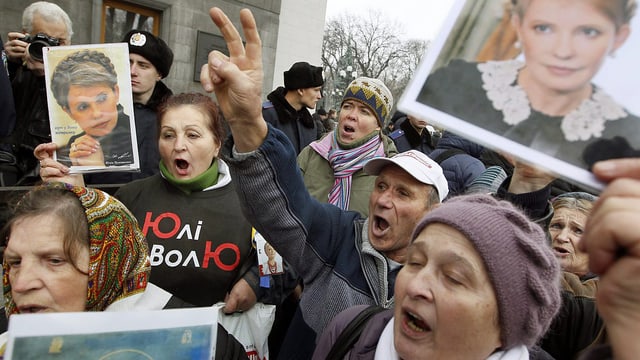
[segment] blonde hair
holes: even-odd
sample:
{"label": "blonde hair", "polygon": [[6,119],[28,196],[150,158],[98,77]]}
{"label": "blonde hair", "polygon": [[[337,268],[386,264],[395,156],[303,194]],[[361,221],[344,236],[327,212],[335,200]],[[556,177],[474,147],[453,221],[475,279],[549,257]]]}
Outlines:
{"label": "blonde hair", "polygon": [[[613,21],[617,28],[630,23],[631,19],[634,17],[637,6],[636,0],[583,0],[592,5]],[[513,13],[518,15],[521,19],[523,17],[529,5],[532,0],[511,0],[512,9]]]}

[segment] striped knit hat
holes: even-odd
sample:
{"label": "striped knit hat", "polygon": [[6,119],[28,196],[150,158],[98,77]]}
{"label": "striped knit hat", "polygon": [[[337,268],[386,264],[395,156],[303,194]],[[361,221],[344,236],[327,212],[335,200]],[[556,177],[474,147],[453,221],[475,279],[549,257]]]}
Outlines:
{"label": "striped knit hat", "polygon": [[376,115],[380,127],[383,127],[386,120],[389,117],[394,104],[392,95],[390,91],[380,80],[366,77],[359,77],[352,81],[347,88],[341,104],[348,99],[354,99],[368,106]]}
{"label": "striped knit hat", "polygon": [[[146,288],[151,270],[146,239],[139,228],[137,220],[121,202],[103,191],[56,182],[52,182],[36,188],[26,193],[16,208],[16,212],[28,214],[30,210],[25,199],[40,196],[46,191],[68,191],[78,198],[86,214],[89,233],[88,245],[89,251],[89,266],[86,311],[103,311],[115,301],[143,292]],[[12,298],[9,277],[10,267],[3,261],[3,286],[7,316],[18,311]]]}
{"label": "striped knit hat", "polygon": [[447,225],[459,231],[471,242],[483,261],[495,292],[498,308],[502,347],[508,349],[518,345],[532,346],[545,332],[561,306],[560,285],[560,267],[551,249],[548,245],[544,232],[540,226],[532,222],[509,202],[497,200],[489,195],[463,195],[454,197],[429,212],[417,225],[412,236],[412,242],[429,224],[438,223]]}

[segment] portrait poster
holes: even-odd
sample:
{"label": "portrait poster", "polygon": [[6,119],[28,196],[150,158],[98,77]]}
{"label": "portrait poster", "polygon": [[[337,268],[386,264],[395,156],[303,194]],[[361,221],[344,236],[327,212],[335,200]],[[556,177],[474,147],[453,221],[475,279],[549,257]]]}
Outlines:
{"label": "portrait poster", "polygon": [[255,232],[254,236],[255,246],[257,250],[259,272],[260,276],[275,275],[284,274],[284,263],[281,256],[264,238],[259,232]]}
{"label": "portrait poster", "polygon": [[13,314],[9,323],[7,348],[4,359],[36,359],[40,360],[55,359],[191,359],[211,360],[215,353],[218,313],[217,309],[210,307],[201,308],[172,309],[153,311],[52,313],[42,314]]}
{"label": "portrait poster", "polygon": [[52,140],[57,146],[54,159],[70,167],[71,173],[79,173],[113,171],[139,171],[140,167],[136,135],[128,51],[128,45],[123,43],[44,47],[43,55],[50,127]]}
{"label": "portrait poster", "polygon": [[592,165],[599,160],[640,156],[640,104],[637,100],[640,90],[640,73],[636,69],[640,54],[640,32],[640,21],[636,16],[625,22],[626,12],[616,18],[589,2],[542,0],[528,1],[522,8],[510,0],[455,0],[440,32],[430,45],[398,104],[399,110],[427,119],[430,123],[498,152],[546,170],[555,175],[597,193],[605,186],[590,171]]}

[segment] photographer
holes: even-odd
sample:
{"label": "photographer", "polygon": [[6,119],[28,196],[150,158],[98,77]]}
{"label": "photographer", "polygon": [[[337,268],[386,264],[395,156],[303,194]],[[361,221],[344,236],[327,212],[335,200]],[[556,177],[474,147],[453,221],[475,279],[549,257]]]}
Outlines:
{"label": "photographer", "polygon": [[3,45],[8,58],[8,65],[15,103],[16,115],[16,127],[10,135],[0,140],[5,148],[10,148],[15,158],[15,184],[7,183],[4,185],[31,185],[39,180],[38,163],[33,154],[34,148],[39,144],[51,141],[46,94],[44,72],[44,65],[42,61],[42,47],[47,46],[71,45],[72,23],[67,13],[57,5],[44,1],[39,1],[30,5],[23,11],[22,22],[22,32],[8,32],[8,41]]}

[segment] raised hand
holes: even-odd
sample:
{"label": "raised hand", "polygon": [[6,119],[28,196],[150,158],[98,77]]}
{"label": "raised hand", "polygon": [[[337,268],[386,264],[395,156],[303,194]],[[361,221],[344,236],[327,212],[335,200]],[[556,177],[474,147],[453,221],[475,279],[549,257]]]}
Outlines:
{"label": "raised hand", "polygon": [[240,18],[246,41],[244,46],[239,33],[223,11],[214,6],[210,11],[210,16],[224,37],[229,53],[229,57],[218,51],[212,51],[208,57],[208,63],[203,65],[200,78],[202,84],[205,91],[214,92],[223,114],[231,129],[236,149],[241,152],[247,152],[257,149],[265,139],[267,132],[267,126],[262,116],[261,99],[263,76],[261,42],[253,15],[247,8],[240,11]]}
{"label": "raised hand", "polygon": [[637,340],[640,333],[640,261],[640,158],[610,160],[596,164],[593,168],[594,174],[603,181],[610,181],[592,210],[588,220],[580,246],[589,253],[589,262],[591,270],[600,275],[597,297],[597,304],[599,312],[605,321],[609,339],[612,345],[616,359],[635,359],[640,352],[640,344]]}

